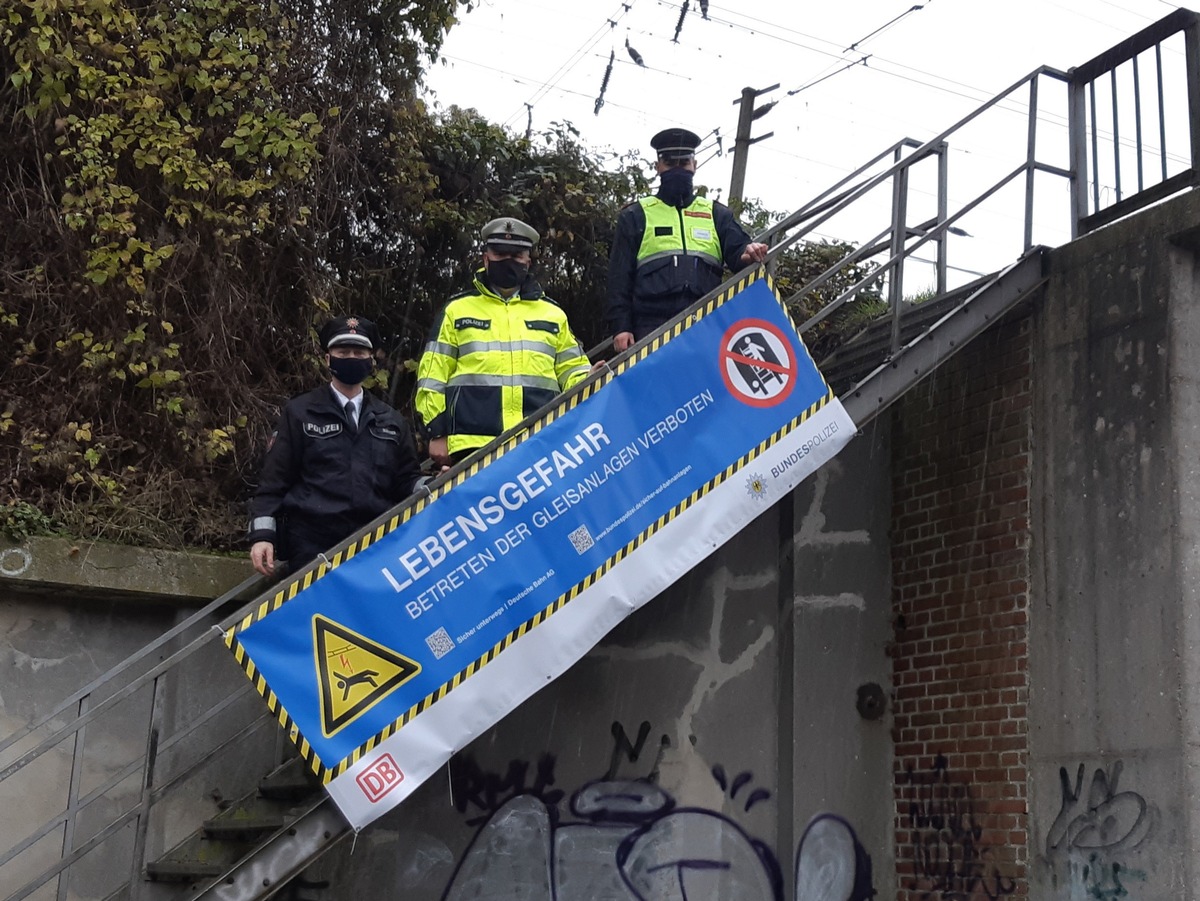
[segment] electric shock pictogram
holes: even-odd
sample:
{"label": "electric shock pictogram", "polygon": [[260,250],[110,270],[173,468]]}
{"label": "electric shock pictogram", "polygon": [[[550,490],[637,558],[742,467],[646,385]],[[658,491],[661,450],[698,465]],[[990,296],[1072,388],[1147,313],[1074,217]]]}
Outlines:
{"label": "electric shock pictogram", "polygon": [[422,670],[418,663],[319,614],[313,616],[314,654],[320,697],[322,731],[327,738],[367,711],[393,690],[418,674]]}

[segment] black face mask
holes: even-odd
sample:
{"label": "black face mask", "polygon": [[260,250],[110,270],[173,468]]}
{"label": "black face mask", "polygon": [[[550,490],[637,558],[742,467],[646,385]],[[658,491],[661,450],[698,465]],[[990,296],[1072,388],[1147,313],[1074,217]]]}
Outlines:
{"label": "black face mask", "polygon": [[529,265],[512,258],[506,258],[499,260],[488,260],[486,268],[489,285],[502,290],[517,288],[523,283],[529,272]]}
{"label": "black face mask", "polygon": [[660,173],[660,182],[659,197],[665,202],[674,206],[681,206],[687,203],[693,196],[693,172],[683,167],[675,167]]}
{"label": "black face mask", "polygon": [[347,385],[358,385],[369,376],[373,368],[373,360],[369,358],[364,359],[356,358],[335,357],[331,356],[329,362],[330,370],[339,381]]}

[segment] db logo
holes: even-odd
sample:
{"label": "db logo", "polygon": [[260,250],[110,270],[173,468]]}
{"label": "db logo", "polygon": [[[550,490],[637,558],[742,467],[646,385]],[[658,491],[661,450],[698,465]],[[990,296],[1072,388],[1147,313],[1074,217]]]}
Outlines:
{"label": "db logo", "polygon": [[357,776],[356,781],[370,803],[375,803],[403,781],[403,774],[390,754],[384,754],[381,758]]}

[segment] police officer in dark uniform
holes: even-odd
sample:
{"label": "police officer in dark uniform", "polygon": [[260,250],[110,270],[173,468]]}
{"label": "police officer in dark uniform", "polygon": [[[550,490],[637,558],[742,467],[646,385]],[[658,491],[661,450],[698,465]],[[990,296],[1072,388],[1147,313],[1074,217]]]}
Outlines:
{"label": "police officer in dark uniform", "polygon": [[680,128],[670,128],[655,134],[650,143],[657,153],[656,170],[661,181],[657,194],[629,204],[620,214],[609,262],[606,316],[617,353],[625,350],[721,284],[726,267],[733,271],[764,259],[769,248],[763,243],[753,243],[727,206],[694,194],[695,151],[701,140],[694,132]]}
{"label": "police officer in dark uniform", "polygon": [[408,422],[388,404],[362,391],[361,384],[375,368],[373,354],[381,342],[375,324],[360,317],[338,317],[325,324],[319,336],[331,382],[291,400],[285,406],[264,463],[257,492],[251,502],[250,540],[252,564],[259,573],[273,575],[277,560],[287,560],[295,571],[411,494],[421,479],[414,441]]}

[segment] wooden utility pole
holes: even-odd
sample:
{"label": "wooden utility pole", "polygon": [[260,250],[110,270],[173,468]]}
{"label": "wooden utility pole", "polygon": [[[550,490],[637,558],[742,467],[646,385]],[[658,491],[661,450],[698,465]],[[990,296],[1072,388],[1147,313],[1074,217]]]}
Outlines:
{"label": "wooden utility pole", "polygon": [[759,89],[744,87],[740,99],[734,101],[734,105],[741,105],[734,148],[734,155],[729,195],[729,201],[731,205],[742,200],[749,145],[773,136],[773,131],[751,140],[750,131],[752,122],[760,118],[772,109],[777,100],[756,109],[754,105],[756,98],[778,88],[777,83],[767,88]]}

